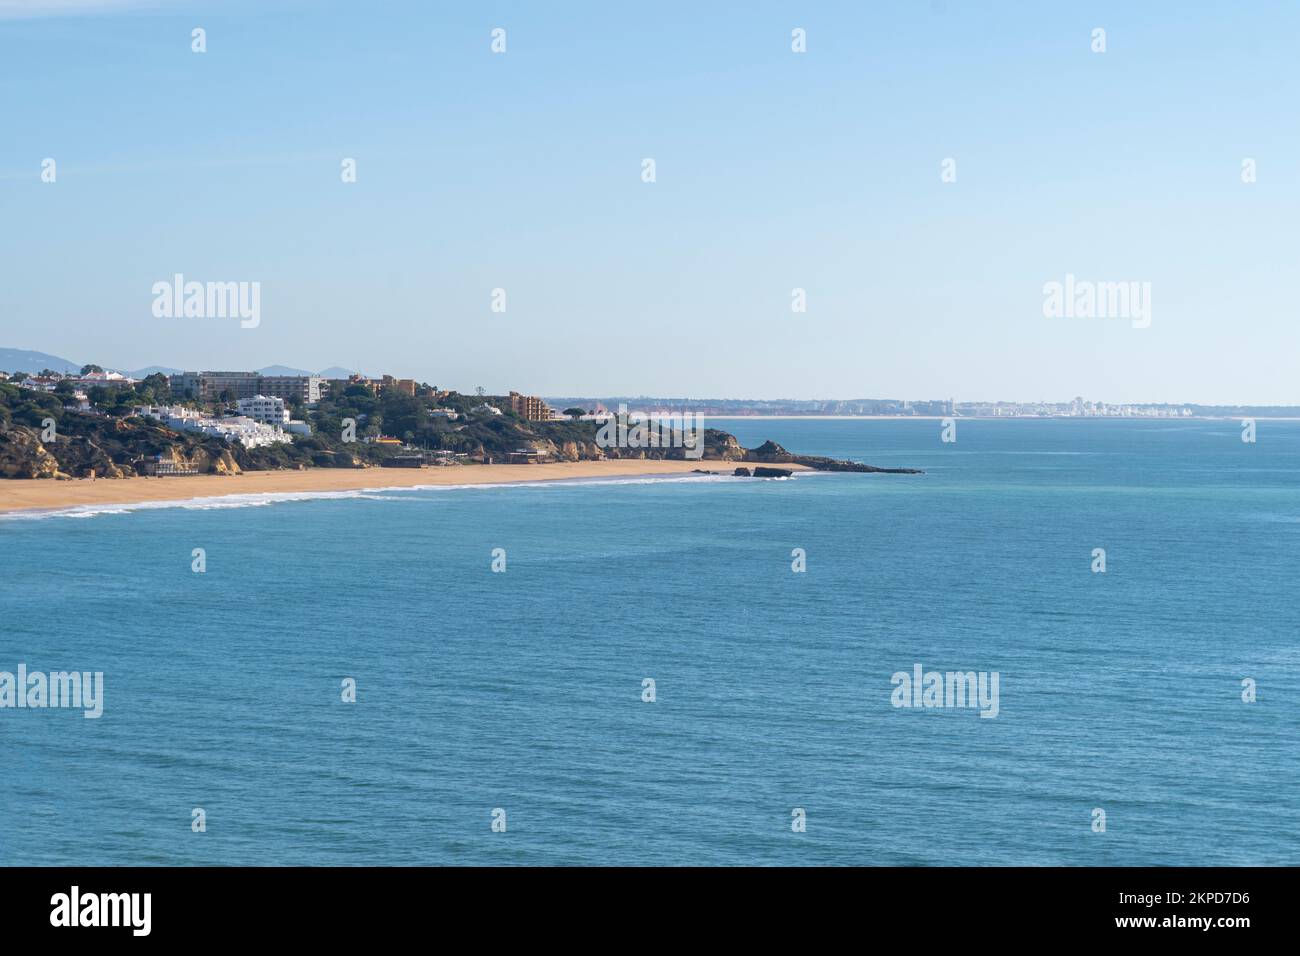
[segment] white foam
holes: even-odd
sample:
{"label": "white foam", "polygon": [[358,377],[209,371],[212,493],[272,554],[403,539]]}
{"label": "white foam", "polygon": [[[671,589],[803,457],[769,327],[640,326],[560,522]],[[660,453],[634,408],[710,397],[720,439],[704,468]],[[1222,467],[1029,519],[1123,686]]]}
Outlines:
{"label": "white foam", "polygon": [[170,500],[147,501],[121,504],[83,505],[57,509],[34,509],[0,513],[0,520],[30,520],[50,518],[87,518],[105,515],[120,515],[138,511],[170,509],[195,510],[219,510],[269,506],[278,502],[324,499],[353,499],[399,501],[412,499],[369,493],[365,489],[340,491],[252,493]]}

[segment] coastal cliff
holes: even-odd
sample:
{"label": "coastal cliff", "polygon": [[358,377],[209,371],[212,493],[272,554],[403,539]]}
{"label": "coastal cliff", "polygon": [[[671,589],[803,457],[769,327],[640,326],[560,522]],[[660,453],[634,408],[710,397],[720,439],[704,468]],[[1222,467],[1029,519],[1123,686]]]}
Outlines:
{"label": "coastal cliff", "polygon": [[650,440],[622,429],[618,440],[610,442],[609,427],[587,419],[532,421],[455,393],[443,393],[435,399],[398,394],[378,396],[351,393],[298,409],[312,431],[293,440],[250,447],[213,435],[174,430],[155,418],[136,415],[131,396],[146,401],[157,397],[150,386],[92,411],[66,406],[64,397],[0,383],[0,477],[25,479],[126,478],[157,473],[235,475],[243,472],[372,467],[426,459],[468,464],[634,460],[740,462],[767,465],[796,464],[819,470],[915,474],[917,470],[884,468],[822,457],[793,454],[771,440],[753,449],[743,448],[733,434],[713,428],[702,429],[702,454],[688,455],[682,435],[664,427]]}
{"label": "coastal cliff", "polygon": [[[71,429],[44,443],[37,428],[13,424],[0,428],[0,479],[128,478],[152,473],[161,463],[180,472],[196,474],[237,475],[246,471],[299,470],[305,467],[330,468],[355,468],[383,464],[382,452],[372,461],[344,451],[317,454],[311,464],[269,461],[255,450],[213,439],[197,440],[192,436],[136,419],[124,421],[88,416],[65,416],[63,427]],[[731,433],[705,428],[703,456],[690,460],[683,447],[651,448],[602,447],[595,440],[550,433],[549,423],[540,423],[534,428],[511,434],[508,444],[478,445],[475,450],[482,461],[492,461],[494,448],[508,448],[513,454],[524,449],[537,454],[539,460],[578,462],[588,461],[645,460],[740,462],[769,465],[793,463],[818,470],[917,474],[916,469],[891,469],[823,457],[792,454],[770,440],[756,449],[744,449]],[[560,430],[571,430],[568,422]]]}
{"label": "coastal cliff", "polygon": [[[197,442],[190,437],[159,428],[142,430],[126,427],[120,428],[99,420],[77,434],[56,433],[56,437],[42,442],[40,430],[29,426],[11,425],[0,428],[0,478],[51,479],[85,478],[89,477],[111,479],[128,478],[148,473],[147,467],[163,461],[181,471],[199,474],[239,474],[242,470],[231,448]],[[105,428],[119,432],[110,438],[98,433]]]}
{"label": "coastal cliff", "polygon": [[34,429],[23,427],[14,427],[6,430],[0,429],[0,477],[28,479],[49,478],[65,478],[72,477],[61,470],[59,461],[40,442],[38,433]]}

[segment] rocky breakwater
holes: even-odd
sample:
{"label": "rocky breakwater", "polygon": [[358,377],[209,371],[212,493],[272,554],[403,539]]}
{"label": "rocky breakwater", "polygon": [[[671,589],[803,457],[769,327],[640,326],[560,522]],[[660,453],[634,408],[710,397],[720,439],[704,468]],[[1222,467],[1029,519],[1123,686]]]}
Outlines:
{"label": "rocky breakwater", "polygon": [[822,456],[816,456],[793,454],[775,442],[768,440],[757,448],[746,450],[743,460],[752,463],[777,464],[798,464],[815,470],[824,471],[898,474],[924,474],[924,470],[909,468],[886,468]]}

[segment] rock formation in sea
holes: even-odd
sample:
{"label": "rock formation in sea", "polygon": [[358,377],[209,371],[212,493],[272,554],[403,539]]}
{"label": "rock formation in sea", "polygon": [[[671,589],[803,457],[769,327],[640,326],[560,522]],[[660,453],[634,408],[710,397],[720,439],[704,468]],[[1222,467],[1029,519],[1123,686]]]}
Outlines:
{"label": "rock formation in sea", "polygon": [[823,471],[901,474],[924,474],[923,470],[910,468],[885,468],[856,462],[834,459],[829,457],[792,454],[777,443],[769,440],[756,448],[748,450],[744,457],[744,461],[771,463],[792,463]]}

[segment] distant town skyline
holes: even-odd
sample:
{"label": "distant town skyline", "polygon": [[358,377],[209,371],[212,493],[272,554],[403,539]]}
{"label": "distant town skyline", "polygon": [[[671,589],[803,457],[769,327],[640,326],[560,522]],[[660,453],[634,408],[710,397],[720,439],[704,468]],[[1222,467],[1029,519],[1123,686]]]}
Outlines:
{"label": "distant town skyline", "polygon": [[[1245,18],[1231,8],[1012,4],[756,4],[744,11],[668,0],[652,16],[584,0],[563,7],[396,1],[368,10],[342,0],[170,0],[164,3],[0,2],[8,76],[40,77],[40,96],[5,96],[6,134],[0,142],[0,199],[9,228],[0,232],[0,343],[139,368],[248,369],[279,363],[314,369],[336,366],[436,381],[455,389],[522,387],[535,394],[891,395],[1020,400],[1105,396],[1107,401],[1287,404],[1298,399],[1294,367],[1300,332],[1291,314],[1292,226],[1300,213],[1300,131],[1286,118],[1300,95],[1293,50],[1300,7],[1264,0]],[[158,315],[152,289],[181,275],[201,283],[256,286],[258,316],[247,320],[186,314],[179,297]]]}

